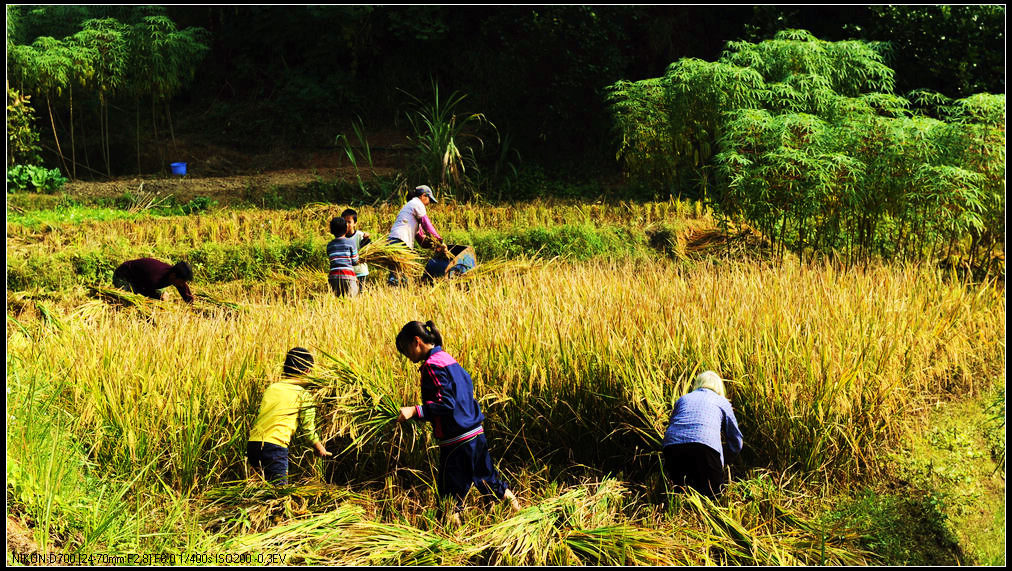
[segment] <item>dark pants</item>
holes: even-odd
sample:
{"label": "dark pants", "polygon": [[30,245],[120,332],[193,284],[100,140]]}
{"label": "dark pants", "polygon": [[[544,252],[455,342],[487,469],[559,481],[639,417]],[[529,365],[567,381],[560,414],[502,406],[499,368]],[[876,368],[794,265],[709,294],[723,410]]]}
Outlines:
{"label": "dark pants", "polygon": [[352,297],[357,296],[360,290],[358,280],[355,278],[348,279],[338,278],[328,278],[329,284],[333,293],[338,297]]}
{"label": "dark pants", "polygon": [[[398,272],[391,270],[387,281],[388,285],[395,286],[399,286],[406,285],[408,281],[406,276]],[[388,236],[387,241],[388,244],[399,244],[406,245],[406,243],[399,239]]]}
{"label": "dark pants", "polygon": [[288,461],[288,448],[267,442],[251,441],[247,445],[247,459],[252,469],[258,473],[262,473],[267,481],[281,485],[287,485]]}
{"label": "dark pants", "polygon": [[698,443],[686,443],[669,445],[663,449],[664,461],[664,469],[667,475],[676,486],[690,486],[701,494],[712,498],[719,494],[724,483],[723,468],[719,453],[706,445]]}
{"label": "dark pants", "polygon": [[502,499],[508,487],[507,483],[498,476],[487,447],[487,442],[484,434],[480,434],[474,438],[465,442],[440,448],[440,467],[437,479],[437,489],[440,497],[453,496],[456,500],[455,511],[461,511],[465,495],[473,484],[482,495],[493,495],[498,499]]}

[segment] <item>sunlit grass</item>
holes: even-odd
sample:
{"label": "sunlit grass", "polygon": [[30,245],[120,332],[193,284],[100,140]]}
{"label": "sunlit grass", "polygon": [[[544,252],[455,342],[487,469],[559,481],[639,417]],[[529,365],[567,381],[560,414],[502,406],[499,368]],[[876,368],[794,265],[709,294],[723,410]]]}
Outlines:
{"label": "sunlit grass", "polygon": [[[809,482],[853,483],[876,474],[903,436],[902,423],[947,394],[988,394],[1004,376],[1004,291],[987,284],[966,284],[923,268],[888,266],[843,270],[828,264],[639,260],[550,261],[521,258],[494,261],[465,279],[398,289],[375,283],[356,299],[334,298],[323,273],[310,268],[267,270],[262,278],[202,284],[196,304],[99,298],[85,287],[7,293],[8,422],[45,406],[45,414],[8,432],[8,476],[19,475],[13,502],[35,517],[37,539],[51,549],[132,551],[173,549],[255,551],[286,543],[295,561],[326,564],[857,564],[874,562],[849,531],[816,526],[808,499],[787,496],[793,474]],[[406,321],[434,319],[442,332],[447,350],[471,373],[484,412],[491,451],[524,505],[524,511],[470,508],[460,529],[450,529],[440,517],[433,484],[437,450],[427,427],[395,424],[396,407],[417,402],[418,371],[394,349],[393,338]],[[658,446],[666,418],[695,373],[706,368],[721,372],[747,442],[728,495],[715,505],[690,497],[670,499],[659,476]],[[302,444],[293,446],[293,491],[269,496],[242,483],[246,439],[264,388],[279,374],[285,351],[300,344],[317,356],[313,376],[321,388],[321,427],[335,458],[315,461]],[[299,213],[224,212],[201,222],[201,216],[179,221],[178,239],[239,240],[250,220],[269,221],[285,235],[296,236]],[[531,207],[519,215],[504,210],[450,209],[460,226],[515,223],[513,215],[547,223],[552,211]],[[138,240],[162,237],[154,227],[98,224],[90,236],[60,227],[58,240]],[[52,456],[26,453],[54,444],[78,464],[56,464]],[[77,512],[59,498],[77,498],[92,511]],[[773,484],[757,475],[769,472],[788,480]],[[109,483],[103,492],[88,487],[96,477]],[[617,210],[584,210],[579,211],[621,218]],[[119,495],[110,519],[98,515]],[[640,217],[659,206],[637,206]],[[84,529],[82,540],[64,529]]]}

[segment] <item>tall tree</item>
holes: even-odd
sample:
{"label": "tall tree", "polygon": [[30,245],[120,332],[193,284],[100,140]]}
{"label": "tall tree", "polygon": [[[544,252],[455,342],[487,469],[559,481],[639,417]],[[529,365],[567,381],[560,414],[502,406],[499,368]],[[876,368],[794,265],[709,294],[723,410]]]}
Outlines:
{"label": "tall tree", "polygon": [[36,39],[31,46],[19,46],[12,50],[10,61],[24,86],[35,93],[45,97],[49,119],[58,155],[68,176],[71,174],[62,151],[52,109],[52,98],[60,96],[69,85],[72,66],[71,50],[62,42],[51,37],[44,36]]}
{"label": "tall tree", "polygon": [[143,96],[150,96],[152,109],[152,126],[157,140],[158,109],[164,106],[165,115],[173,145],[175,141],[170,109],[170,98],[181,90],[193,77],[200,61],[208,50],[208,46],[201,41],[205,31],[200,28],[177,29],[176,24],[164,14],[145,17],[129,28],[127,40],[129,48],[130,59],[128,63],[129,77],[127,82],[128,88],[135,98],[137,111],[137,151],[138,171],[140,171],[140,147],[139,102]]}
{"label": "tall tree", "polygon": [[117,93],[125,84],[127,65],[126,27],[115,19],[111,18],[86,20],[83,24],[83,29],[75,36],[83,48],[91,50],[95,54],[92,84],[99,96],[99,120],[102,150],[102,155],[105,161],[107,175],[112,177],[108,108],[109,98]]}

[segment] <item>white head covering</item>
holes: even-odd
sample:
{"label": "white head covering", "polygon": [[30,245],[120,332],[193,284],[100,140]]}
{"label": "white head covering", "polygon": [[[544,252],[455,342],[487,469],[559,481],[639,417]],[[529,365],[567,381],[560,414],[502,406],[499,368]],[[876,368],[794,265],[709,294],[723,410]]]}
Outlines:
{"label": "white head covering", "polygon": [[721,396],[726,398],[726,396],[723,382],[719,375],[712,371],[706,371],[699,374],[695,379],[691,390],[696,390],[700,388],[704,388],[709,389]]}

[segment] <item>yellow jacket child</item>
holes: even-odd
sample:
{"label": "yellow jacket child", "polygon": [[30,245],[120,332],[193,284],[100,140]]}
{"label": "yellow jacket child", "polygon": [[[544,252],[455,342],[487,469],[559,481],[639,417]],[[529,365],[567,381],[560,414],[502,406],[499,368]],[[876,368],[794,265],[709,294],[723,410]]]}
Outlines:
{"label": "yellow jacket child", "polygon": [[250,433],[247,446],[247,458],[253,471],[264,475],[268,481],[287,486],[288,458],[288,448],[292,437],[301,426],[303,435],[311,442],[317,454],[322,457],[330,456],[316,431],[315,420],[315,406],[311,394],[306,390],[300,377],[306,374],[314,363],[312,355],[304,348],[296,347],[287,352],[282,378],[269,386],[263,395],[258,416]]}

